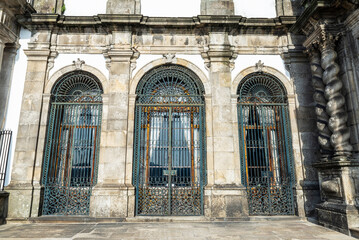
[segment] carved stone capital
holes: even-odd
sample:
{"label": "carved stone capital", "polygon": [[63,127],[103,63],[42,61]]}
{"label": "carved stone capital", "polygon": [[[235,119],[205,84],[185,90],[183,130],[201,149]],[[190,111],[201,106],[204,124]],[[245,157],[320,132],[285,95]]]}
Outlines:
{"label": "carved stone capital", "polygon": [[29,61],[47,61],[50,55],[50,50],[24,50],[25,55],[27,56]]}
{"label": "carved stone capital", "polygon": [[221,62],[229,65],[230,69],[233,70],[235,66],[235,60],[238,56],[238,55],[231,46],[227,45],[210,45],[209,47],[205,47],[203,52],[201,54],[202,58],[204,59],[205,67],[208,71],[209,70],[214,62]]}
{"label": "carved stone capital", "polygon": [[330,49],[328,48],[334,49],[337,41],[341,35],[342,34],[341,29],[343,29],[344,28],[340,25],[327,23],[323,20],[322,22],[317,21],[317,22],[311,24],[312,28],[310,32],[311,33],[308,33],[306,41],[302,44],[308,49],[314,48],[318,48],[322,51],[325,49]]}
{"label": "carved stone capital", "polygon": [[103,52],[103,54],[105,58],[106,64],[107,69],[110,70],[111,66],[112,63],[116,62],[129,63],[130,65],[131,71],[132,71],[136,68],[136,64],[138,57],[139,59],[140,53],[135,46],[130,49],[109,49]]}

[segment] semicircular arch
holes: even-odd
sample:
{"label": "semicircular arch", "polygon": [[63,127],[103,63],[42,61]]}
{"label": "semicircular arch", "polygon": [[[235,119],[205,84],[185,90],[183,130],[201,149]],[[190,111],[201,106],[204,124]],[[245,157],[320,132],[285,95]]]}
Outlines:
{"label": "semicircular arch", "polygon": [[[51,94],[54,87],[55,87],[59,80],[61,81],[62,77],[73,72],[79,71],[74,65],[69,65],[60,69],[53,74],[49,79],[45,87],[45,89],[44,93],[49,94]],[[83,65],[80,71],[91,73],[89,74],[91,74],[95,76],[99,81],[102,89],[105,94],[108,92],[108,81],[104,74],[101,71],[94,67],[87,65]]]}
{"label": "semicircular arch", "polygon": [[[263,73],[271,75],[275,78],[279,80],[279,82],[284,88],[285,93],[289,96],[293,95],[294,94],[294,90],[293,83],[281,72],[274,68],[267,66],[265,66],[262,70]],[[246,80],[247,75],[253,74],[258,72],[255,66],[251,67],[249,67],[243,70],[235,77],[231,87],[231,93],[233,96],[238,94],[237,93],[238,87],[243,80]]]}
{"label": "semicircular arch", "polygon": [[[192,71],[197,77],[200,81],[203,86],[205,94],[211,94],[211,90],[209,81],[207,77],[199,67],[198,67],[193,63],[187,60],[181,58],[177,58],[170,64],[174,65],[178,65],[188,69]],[[136,94],[136,90],[141,80],[147,73],[156,68],[162,65],[164,65],[169,64],[164,57],[153,61],[149,63],[140,69],[135,75],[132,79],[130,85],[130,94]]]}

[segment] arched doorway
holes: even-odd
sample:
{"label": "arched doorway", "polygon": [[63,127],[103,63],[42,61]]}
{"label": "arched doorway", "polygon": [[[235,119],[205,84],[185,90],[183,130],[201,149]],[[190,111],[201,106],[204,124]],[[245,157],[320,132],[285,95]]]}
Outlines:
{"label": "arched doorway", "polygon": [[53,87],[51,93],[51,99],[44,159],[42,182],[44,189],[44,195],[42,213],[44,215],[89,215],[89,210],[91,191],[96,182],[99,151],[101,121],[102,109],[102,99],[101,95],[103,92],[101,84],[97,77],[88,72],[82,71],[73,71],[62,76]]}
{"label": "arched doorway", "polygon": [[293,157],[289,115],[288,110],[287,95],[285,90],[280,81],[275,76],[261,72],[248,74],[238,86],[238,109],[239,139],[242,175],[242,182],[247,188],[249,208],[250,215],[290,215],[294,214],[293,190],[294,179],[293,168]]}
{"label": "arched doorway", "polygon": [[206,179],[205,166],[205,114],[204,91],[203,85],[195,73],[188,69],[178,65],[163,65],[151,70],[143,76],[136,89],[135,126],[133,182],[136,189],[136,215],[155,215],[159,216],[178,215],[203,215],[203,191]]}

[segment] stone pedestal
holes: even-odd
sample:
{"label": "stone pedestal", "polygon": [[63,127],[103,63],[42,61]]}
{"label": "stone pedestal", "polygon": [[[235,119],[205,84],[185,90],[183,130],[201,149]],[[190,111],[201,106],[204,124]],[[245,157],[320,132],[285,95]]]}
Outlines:
{"label": "stone pedestal", "polygon": [[8,203],[9,193],[4,191],[1,191],[0,194],[0,224],[4,224],[6,222],[6,218],[8,213]]}
{"label": "stone pedestal", "polygon": [[230,185],[217,185],[215,186],[206,187],[205,192],[205,203],[204,207],[205,211],[205,216],[212,218],[210,219],[225,220],[248,220],[248,206],[246,188],[242,186]]}
{"label": "stone pedestal", "polygon": [[201,0],[201,15],[234,15],[234,4],[233,0]]}
{"label": "stone pedestal", "polygon": [[120,218],[133,217],[134,215],[135,192],[133,187],[128,187],[124,185],[112,184],[113,185],[106,184],[99,184],[93,188],[91,198],[90,216],[98,218]]}
{"label": "stone pedestal", "polygon": [[141,5],[140,0],[108,0],[107,3],[107,8],[106,13],[109,14],[141,14]]}
{"label": "stone pedestal", "polygon": [[354,228],[359,226],[359,213],[358,209],[359,205],[359,161],[341,161],[339,162],[324,162],[316,165],[319,171],[319,177],[321,193],[323,202],[321,204],[317,205],[318,219],[319,224],[323,225],[341,232],[348,234],[350,228]]}

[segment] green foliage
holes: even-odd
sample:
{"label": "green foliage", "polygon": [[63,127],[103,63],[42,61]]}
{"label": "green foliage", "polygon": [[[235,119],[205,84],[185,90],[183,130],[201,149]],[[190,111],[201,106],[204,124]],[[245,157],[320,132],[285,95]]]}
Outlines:
{"label": "green foliage", "polygon": [[66,7],[64,3],[61,8],[61,14],[63,15],[66,9]]}

